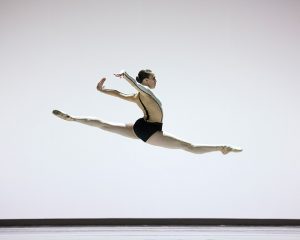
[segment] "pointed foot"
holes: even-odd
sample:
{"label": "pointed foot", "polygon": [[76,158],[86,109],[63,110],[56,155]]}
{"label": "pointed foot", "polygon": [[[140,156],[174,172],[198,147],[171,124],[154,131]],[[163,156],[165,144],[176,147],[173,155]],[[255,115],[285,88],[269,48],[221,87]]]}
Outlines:
{"label": "pointed foot", "polygon": [[242,152],[243,150],[242,148],[227,146],[221,146],[221,151],[224,155],[229,153],[230,152]]}
{"label": "pointed foot", "polygon": [[52,113],[56,116],[64,120],[69,121],[73,121],[74,119],[69,115],[62,112],[58,110],[53,110]]}

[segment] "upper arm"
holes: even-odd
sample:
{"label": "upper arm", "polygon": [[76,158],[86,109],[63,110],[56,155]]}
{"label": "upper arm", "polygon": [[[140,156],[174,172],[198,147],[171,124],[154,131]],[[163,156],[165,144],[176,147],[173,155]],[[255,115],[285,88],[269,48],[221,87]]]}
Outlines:
{"label": "upper arm", "polygon": [[127,81],[128,82],[138,91],[140,92],[142,91],[140,85],[142,84],[140,84],[126,72],[124,70],[124,77]]}
{"label": "upper arm", "polygon": [[125,100],[132,102],[136,102],[137,97],[137,93],[135,94],[125,94],[120,92],[119,91],[117,96],[122,99]]}
{"label": "upper arm", "polygon": [[137,97],[137,93],[135,94],[125,94],[116,90],[112,89],[102,89],[101,92],[102,92],[109,95],[120,98],[124,100],[130,101],[132,102],[136,102]]}

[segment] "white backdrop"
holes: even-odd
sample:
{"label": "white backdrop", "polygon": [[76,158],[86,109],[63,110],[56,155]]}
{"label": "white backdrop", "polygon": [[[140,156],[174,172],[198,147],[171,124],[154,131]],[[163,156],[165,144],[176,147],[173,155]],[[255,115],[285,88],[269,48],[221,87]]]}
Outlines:
{"label": "white backdrop", "polygon": [[[1,111],[0,126],[1,159],[0,164],[0,218],[132,218],[136,217],[223,218],[300,218],[300,150],[299,146],[300,98],[299,70],[300,66],[300,2],[295,0],[256,0],[252,1],[236,0],[176,1],[158,0],[98,1],[87,0],[28,1],[0,0],[0,107]],[[54,117],[50,112],[55,108],[75,115],[92,116],[113,122],[133,122],[143,114],[134,104],[96,92],[97,81],[104,75],[108,78],[106,86],[127,93],[136,91],[124,81],[113,77],[113,73],[125,68],[134,78],[142,68],[150,68],[156,73],[158,82],[155,92],[163,103],[164,111],[164,130],[194,143],[239,145],[244,148],[244,153],[224,155],[217,153],[195,155],[179,150],[170,150],[148,145],[139,140],[129,139],[76,123],[69,123]]]}

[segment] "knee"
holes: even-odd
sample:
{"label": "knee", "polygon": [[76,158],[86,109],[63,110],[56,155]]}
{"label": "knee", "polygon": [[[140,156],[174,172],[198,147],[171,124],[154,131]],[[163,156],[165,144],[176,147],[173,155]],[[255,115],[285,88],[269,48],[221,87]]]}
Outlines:
{"label": "knee", "polygon": [[194,147],[194,145],[190,143],[182,143],[182,148],[187,151],[191,151],[189,152],[193,151]]}

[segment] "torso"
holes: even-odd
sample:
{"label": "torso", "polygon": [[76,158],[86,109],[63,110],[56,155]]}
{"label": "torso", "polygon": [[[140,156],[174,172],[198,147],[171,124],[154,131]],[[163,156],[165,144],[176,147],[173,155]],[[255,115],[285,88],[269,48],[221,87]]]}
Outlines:
{"label": "torso", "polygon": [[140,107],[144,114],[144,119],[148,122],[157,122],[162,123],[163,119],[163,110],[161,104],[159,100],[150,90],[145,88],[141,91],[137,93],[135,97],[137,105]]}

